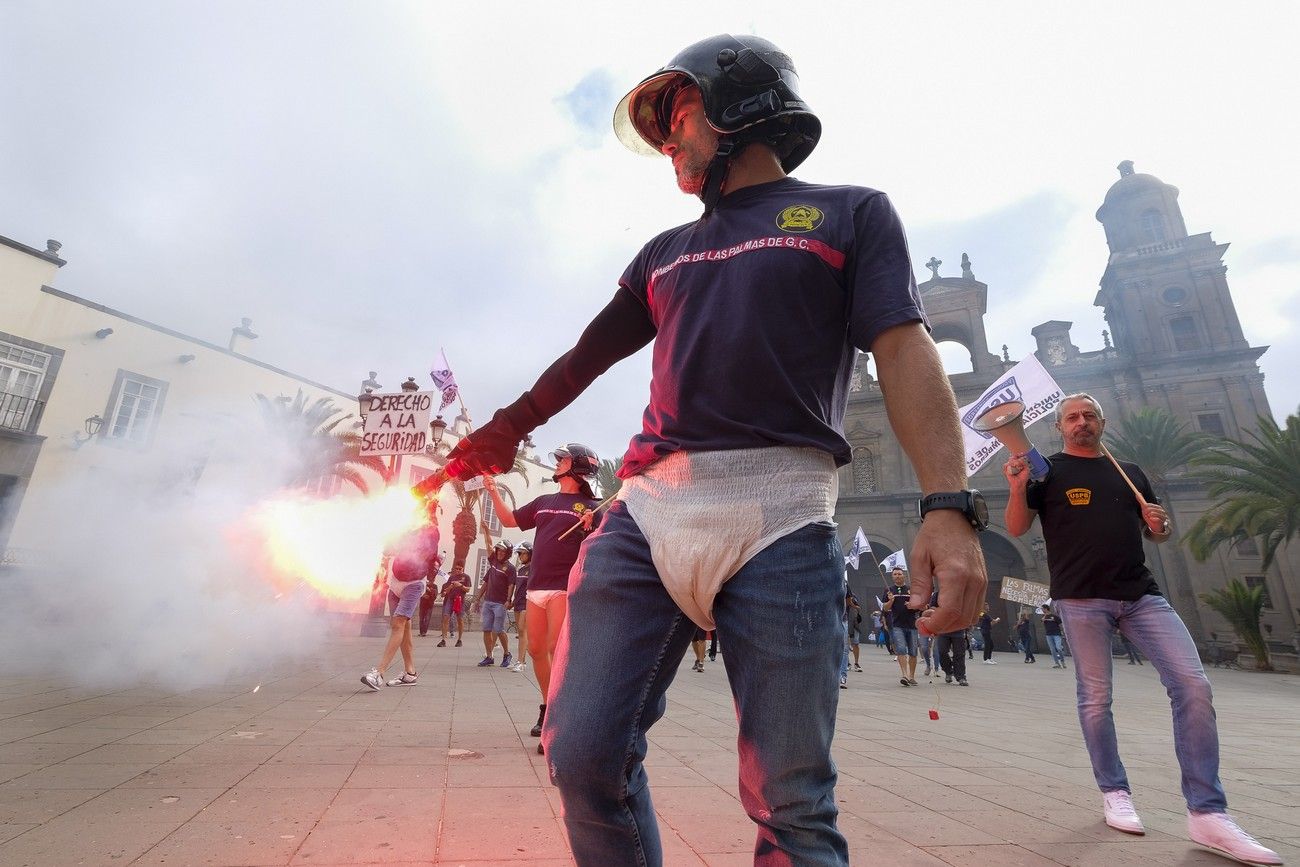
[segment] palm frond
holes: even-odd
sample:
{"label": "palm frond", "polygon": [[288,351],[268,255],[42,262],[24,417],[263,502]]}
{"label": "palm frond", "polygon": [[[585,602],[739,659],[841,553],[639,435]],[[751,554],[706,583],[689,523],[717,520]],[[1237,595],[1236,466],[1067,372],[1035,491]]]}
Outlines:
{"label": "palm frond", "polygon": [[1222,545],[1248,538],[1259,540],[1263,568],[1268,569],[1280,549],[1300,534],[1300,417],[1299,413],[1287,418],[1285,426],[1280,426],[1271,418],[1262,415],[1258,420],[1258,431],[1247,431],[1246,441],[1231,443],[1228,449],[1207,451],[1191,459],[1197,478],[1205,483],[1208,493],[1218,501],[1197,520],[1186,534],[1187,543],[1194,557],[1202,562]]}

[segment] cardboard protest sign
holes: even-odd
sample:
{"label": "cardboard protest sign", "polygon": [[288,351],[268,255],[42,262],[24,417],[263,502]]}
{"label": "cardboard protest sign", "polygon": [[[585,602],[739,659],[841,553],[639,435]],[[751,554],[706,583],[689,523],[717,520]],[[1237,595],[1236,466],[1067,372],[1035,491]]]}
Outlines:
{"label": "cardboard protest sign", "polygon": [[406,455],[422,453],[428,444],[430,419],[435,393],[422,391],[390,394],[369,394],[361,396],[364,424],[360,452],[360,456]]}
{"label": "cardboard protest sign", "polygon": [[1026,605],[1040,606],[1050,598],[1050,589],[1048,585],[1004,576],[1001,583],[1000,598]]}

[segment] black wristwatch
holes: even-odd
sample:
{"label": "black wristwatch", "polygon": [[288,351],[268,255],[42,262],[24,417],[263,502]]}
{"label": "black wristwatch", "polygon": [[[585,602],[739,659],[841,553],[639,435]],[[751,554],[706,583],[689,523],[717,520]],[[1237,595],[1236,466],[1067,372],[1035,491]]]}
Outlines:
{"label": "black wristwatch", "polygon": [[960,511],[977,531],[984,531],[988,525],[988,508],[984,497],[979,491],[974,489],[955,492],[943,492],[933,493],[919,500],[918,507],[922,520],[929,511],[940,509],[950,509]]}

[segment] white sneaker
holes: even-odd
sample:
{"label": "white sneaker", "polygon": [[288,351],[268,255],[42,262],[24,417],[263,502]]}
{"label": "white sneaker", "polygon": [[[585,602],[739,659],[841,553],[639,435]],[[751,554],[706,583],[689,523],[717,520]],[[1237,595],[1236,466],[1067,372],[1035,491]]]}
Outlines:
{"label": "white sneaker", "polygon": [[997,662],[991,659],[987,660],[984,660],[984,664],[995,665],[997,664]]}
{"label": "white sneaker", "polygon": [[413,685],[418,684],[418,675],[403,671],[402,676],[388,680],[386,685],[390,687]]}
{"label": "white sneaker", "polygon": [[1188,813],[1188,833],[1193,842],[1245,864],[1256,865],[1280,865],[1284,862],[1277,853],[1265,847],[1239,827],[1227,813]]}
{"label": "white sneaker", "polygon": [[1105,823],[1112,828],[1128,833],[1138,835],[1145,835],[1145,829],[1134,807],[1130,793],[1123,790],[1118,790],[1103,793]]}
{"label": "white sneaker", "polygon": [[380,689],[383,685],[382,679],[378,669],[372,668],[368,673],[360,678],[361,682],[369,688],[376,691]]}
{"label": "white sneaker", "polygon": [[526,663],[521,661],[516,663],[511,667],[511,671],[518,673],[523,672],[526,668]]}

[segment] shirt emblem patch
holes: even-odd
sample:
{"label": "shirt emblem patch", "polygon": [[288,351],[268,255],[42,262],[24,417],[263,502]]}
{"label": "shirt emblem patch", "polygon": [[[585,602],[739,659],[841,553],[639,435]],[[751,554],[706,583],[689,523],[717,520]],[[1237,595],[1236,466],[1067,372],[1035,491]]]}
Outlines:
{"label": "shirt emblem patch", "polygon": [[776,220],[777,227],[783,231],[792,232],[810,232],[820,226],[824,219],[824,213],[814,206],[801,204],[788,207],[781,211]]}
{"label": "shirt emblem patch", "polygon": [[1090,504],[1091,494],[1091,490],[1086,488],[1073,488],[1066,491],[1066,497],[1070,504],[1074,506],[1086,506]]}

